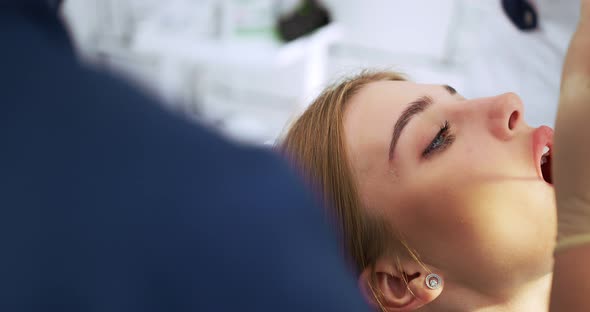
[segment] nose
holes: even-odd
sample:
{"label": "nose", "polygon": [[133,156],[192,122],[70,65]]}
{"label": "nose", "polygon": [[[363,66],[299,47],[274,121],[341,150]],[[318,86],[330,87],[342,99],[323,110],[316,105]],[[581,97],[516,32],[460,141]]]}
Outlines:
{"label": "nose", "polygon": [[502,140],[509,140],[515,135],[524,123],[523,120],[523,116],[524,108],[521,100],[519,96],[513,93],[506,93],[501,95],[491,98],[487,113],[489,127],[493,135]]}

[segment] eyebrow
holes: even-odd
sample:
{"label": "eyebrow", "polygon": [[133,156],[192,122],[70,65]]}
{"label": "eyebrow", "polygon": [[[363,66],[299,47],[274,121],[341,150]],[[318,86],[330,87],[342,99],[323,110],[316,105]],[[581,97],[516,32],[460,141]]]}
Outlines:
{"label": "eyebrow", "polygon": [[457,93],[456,89],[452,87],[449,85],[443,85],[443,89],[444,87],[451,95],[455,95]]}
{"label": "eyebrow", "polygon": [[[393,132],[392,139],[390,143],[389,154],[389,160],[391,161],[394,155],[394,151],[402,131],[413,118],[420,113],[424,112],[427,108],[431,106],[434,100],[429,96],[423,96],[408,104],[408,105],[397,121],[394,126]],[[454,95],[458,92],[454,88],[448,85],[441,85],[450,95]]]}
{"label": "eyebrow", "polygon": [[393,160],[394,151],[402,131],[409,122],[414,117],[420,113],[426,110],[433,102],[432,98],[428,96],[422,96],[409,104],[407,108],[403,111],[400,117],[395,124],[392,139],[390,144],[389,155],[389,160]]}

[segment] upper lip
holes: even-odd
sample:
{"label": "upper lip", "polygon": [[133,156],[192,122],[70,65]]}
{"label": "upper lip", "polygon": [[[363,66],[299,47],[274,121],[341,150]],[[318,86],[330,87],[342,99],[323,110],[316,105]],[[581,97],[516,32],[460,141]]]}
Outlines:
{"label": "upper lip", "polygon": [[533,155],[535,164],[539,177],[544,180],[541,168],[541,159],[544,153],[543,150],[546,145],[552,152],[553,146],[553,131],[550,127],[546,126],[542,126],[533,130],[533,137],[532,141]]}

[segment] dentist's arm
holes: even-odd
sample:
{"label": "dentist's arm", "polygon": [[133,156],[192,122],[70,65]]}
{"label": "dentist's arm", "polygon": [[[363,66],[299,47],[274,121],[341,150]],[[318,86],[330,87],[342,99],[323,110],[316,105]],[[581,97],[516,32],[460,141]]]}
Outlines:
{"label": "dentist's arm", "polygon": [[582,0],[580,24],[571,41],[565,61],[562,78],[559,107],[556,125],[553,161],[553,174],[557,201],[558,231],[550,311],[590,311],[590,0]]}

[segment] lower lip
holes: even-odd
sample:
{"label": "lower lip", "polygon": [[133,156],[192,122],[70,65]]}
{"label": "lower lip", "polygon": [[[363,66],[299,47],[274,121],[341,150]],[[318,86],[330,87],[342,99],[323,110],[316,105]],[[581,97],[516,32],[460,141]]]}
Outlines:
{"label": "lower lip", "polygon": [[552,146],[553,138],[553,131],[550,127],[546,126],[542,126],[534,130],[533,135],[533,153],[534,161],[536,164],[540,178],[544,180],[540,167],[540,161],[543,154],[543,150],[545,146],[549,146],[550,150],[554,147]]}

